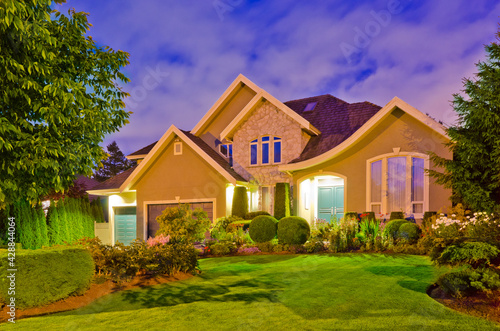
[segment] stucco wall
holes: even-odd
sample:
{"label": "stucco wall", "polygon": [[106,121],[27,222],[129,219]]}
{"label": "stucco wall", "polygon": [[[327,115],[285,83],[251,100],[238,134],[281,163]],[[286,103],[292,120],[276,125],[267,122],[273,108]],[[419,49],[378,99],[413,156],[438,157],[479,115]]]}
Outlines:
{"label": "stucco wall", "polygon": [[273,185],[278,182],[291,182],[291,177],[283,173],[278,170],[278,165],[273,164],[261,166],[262,165],[250,165],[250,142],[255,139],[267,135],[280,137],[282,145],[281,150],[282,164],[286,164],[300,155],[307,142],[310,137],[306,134],[302,132],[300,125],[269,102],[265,101],[260,107],[255,110],[251,116],[236,129],[233,140],[233,168],[245,178],[249,181],[255,181],[261,185]]}
{"label": "stucco wall", "polygon": [[214,219],[225,215],[226,205],[226,201],[225,197],[227,180],[222,175],[215,171],[213,167],[186,144],[183,141],[183,151],[182,155],[174,155],[173,146],[173,141],[166,148],[151,167],[132,189],[135,189],[137,194],[137,232],[138,238],[144,238],[144,224],[145,210],[144,202],[149,201],[164,202],[166,201],[175,202],[178,196],[181,202],[184,200],[209,201],[216,199],[214,206]]}
{"label": "stucco wall", "polygon": [[[414,152],[425,153],[432,151],[447,158],[451,158],[451,154],[443,144],[445,139],[429,128],[402,111],[397,109],[368,135],[347,151],[333,159],[307,169],[295,172],[293,177],[294,187],[297,187],[298,181],[313,174],[317,174],[321,171],[338,174],[347,178],[345,184],[346,200],[345,211],[351,211],[362,212],[366,211],[366,187],[367,183],[366,172],[366,160],[384,154],[393,153],[393,148],[400,148],[400,152]],[[430,177],[429,188],[429,210],[436,211],[443,209],[450,205],[449,197],[450,191],[437,184]],[[294,198],[297,198],[297,189],[294,189]],[[431,169],[436,169],[431,163]]]}

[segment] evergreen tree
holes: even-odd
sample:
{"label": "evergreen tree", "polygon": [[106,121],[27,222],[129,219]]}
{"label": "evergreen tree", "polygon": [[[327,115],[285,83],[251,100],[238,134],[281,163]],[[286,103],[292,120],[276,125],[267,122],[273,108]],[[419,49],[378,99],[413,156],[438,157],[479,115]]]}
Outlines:
{"label": "evergreen tree", "polygon": [[36,210],[37,212],[37,216],[38,222],[37,227],[40,233],[39,242],[40,247],[49,247],[50,245],[48,234],[47,222],[45,213],[41,207],[41,206]]}
{"label": "evergreen tree", "polygon": [[99,181],[104,181],[130,168],[134,165],[134,162],[128,160],[120,149],[115,141],[107,146],[107,150],[108,158],[102,162],[102,167],[94,174],[94,178]]}
{"label": "evergreen tree", "polygon": [[60,223],[59,232],[59,239],[62,245],[65,242],[70,242],[71,240],[70,235],[69,237],[70,232],[69,217],[67,207],[67,203],[69,199],[70,198],[64,198],[66,199],[62,199],[57,202],[58,215],[59,225]]}
{"label": "evergreen tree", "polygon": [[[478,71],[474,79],[464,79],[464,91],[467,97],[455,93],[453,104],[459,119],[458,124],[446,130],[451,140],[447,145],[453,154],[453,160],[446,159],[431,153],[431,158],[435,164],[444,168],[444,172],[430,171],[429,174],[446,187],[452,189],[452,202],[457,203],[462,203],[471,210],[493,212],[500,204],[500,49],[500,45],[497,41],[485,46],[488,57],[487,60],[476,64]],[[500,29],[496,39],[500,41]]]}
{"label": "evergreen tree", "polygon": [[60,230],[61,225],[59,219],[59,209],[56,205],[56,202],[52,200],[49,209],[47,217],[48,219],[48,230],[50,245],[58,245],[62,244],[61,235],[61,228]]}

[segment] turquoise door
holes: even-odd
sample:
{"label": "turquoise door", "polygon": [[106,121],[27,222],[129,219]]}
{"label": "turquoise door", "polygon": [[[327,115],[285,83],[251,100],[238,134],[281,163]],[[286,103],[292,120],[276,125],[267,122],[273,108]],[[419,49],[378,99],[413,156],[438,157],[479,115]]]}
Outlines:
{"label": "turquoise door", "polygon": [[338,220],[343,217],[344,213],[344,186],[334,186],[330,187],[318,187],[318,219],[324,219],[328,222],[335,217]]}
{"label": "turquoise door", "polygon": [[115,242],[118,241],[128,246],[132,241],[136,239],[136,215],[115,215],[114,219],[115,221]]}

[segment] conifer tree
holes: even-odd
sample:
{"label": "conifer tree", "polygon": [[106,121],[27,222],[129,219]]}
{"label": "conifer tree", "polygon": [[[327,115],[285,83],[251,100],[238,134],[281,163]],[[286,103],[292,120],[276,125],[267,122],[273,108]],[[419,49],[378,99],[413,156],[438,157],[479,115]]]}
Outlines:
{"label": "conifer tree", "polygon": [[451,140],[447,145],[453,155],[452,161],[431,153],[431,158],[435,164],[444,168],[443,172],[429,171],[430,176],[436,178],[437,182],[452,190],[452,202],[461,203],[472,210],[492,212],[499,209],[500,203],[500,48],[500,28],[497,37],[497,41],[485,46],[487,54],[487,60],[476,64],[478,71],[474,79],[464,79],[464,91],[466,96],[455,93],[453,103],[454,109],[458,115],[458,124],[447,129],[448,134]]}
{"label": "conifer tree", "polygon": [[107,150],[108,158],[102,162],[102,167],[95,173],[94,178],[99,181],[104,181],[130,168],[134,165],[134,162],[127,159],[123,153],[119,148],[115,140],[111,144],[107,145]]}

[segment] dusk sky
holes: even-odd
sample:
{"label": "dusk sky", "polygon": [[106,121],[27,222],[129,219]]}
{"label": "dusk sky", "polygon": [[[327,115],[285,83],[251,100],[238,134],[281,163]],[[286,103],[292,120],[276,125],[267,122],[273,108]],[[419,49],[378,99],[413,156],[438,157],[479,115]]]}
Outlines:
{"label": "dusk sky", "polygon": [[159,139],[171,124],[186,130],[191,130],[240,72],[282,101],[329,93],[348,102],[369,101],[382,106],[396,96],[446,124],[452,124],[456,118],[450,104],[452,94],[462,91],[462,78],[472,76],[476,72],[475,63],[485,59],[484,45],[494,41],[500,19],[500,2],[495,0],[459,1],[391,1],[293,1],[289,0],[271,1],[215,0],[200,1],[146,0],[87,0],[81,1],[69,0],[67,4],[56,8],[64,12],[69,8],[90,13],[89,20],[93,26],[89,33],[97,43],[130,53],[130,64],[123,71],[132,81],[123,88],[132,96],[126,100],[127,110],[134,112],[128,125],[106,139],[104,145],[116,140],[122,151],[128,154]]}

